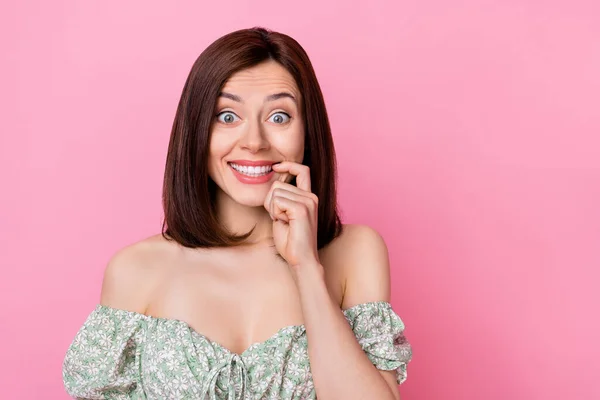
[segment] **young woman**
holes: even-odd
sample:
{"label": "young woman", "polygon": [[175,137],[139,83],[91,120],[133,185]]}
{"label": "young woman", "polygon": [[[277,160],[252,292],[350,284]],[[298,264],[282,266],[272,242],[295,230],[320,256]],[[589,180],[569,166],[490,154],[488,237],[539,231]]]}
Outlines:
{"label": "young woman", "polygon": [[312,66],[303,48],[289,36],[259,28],[233,32],[217,40],[198,57],[187,79],[176,114],[166,162],[163,200],[165,219],[161,233],[119,250],[107,264],[100,300],[69,347],[63,365],[64,385],[71,396],[81,399],[363,399],[399,399],[398,384],[406,380],[406,366],[411,357],[411,348],[403,335],[404,325],[389,303],[390,285],[387,248],[379,234],[364,225],[342,225],[336,209],[334,148],[324,101]]}

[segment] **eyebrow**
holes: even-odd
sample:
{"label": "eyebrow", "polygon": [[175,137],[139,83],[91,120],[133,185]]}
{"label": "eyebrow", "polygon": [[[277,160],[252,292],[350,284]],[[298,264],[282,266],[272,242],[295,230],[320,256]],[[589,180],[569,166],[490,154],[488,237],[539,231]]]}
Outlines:
{"label": "eyebrow", "polygon": [[[296,98],[291,94],[287,92],[279,92],[281,93],[277,93],[267,96],[264,101],[274,101],[283,98],[289,98],[293,100],[295,102],[297,102]],[[224,92],[220,92],[219,95],[221,97],[227,98],[237,102],[242,103],[242,99],[238,96],[230,93]]]}
{"label": "eyebrow", "polygon": [[274,101],[283,98],[289,98],[296,102],[296,98],[291,94],[287,92],[282,92],[278,93],[267,96],[265,100],[268,101]]}
{"label": "eyebrow", "polygon": [[220,92],[219,95],[219,97],[224,97],[240,103],[242,102],[242,100],[239,96],[225,92]]}

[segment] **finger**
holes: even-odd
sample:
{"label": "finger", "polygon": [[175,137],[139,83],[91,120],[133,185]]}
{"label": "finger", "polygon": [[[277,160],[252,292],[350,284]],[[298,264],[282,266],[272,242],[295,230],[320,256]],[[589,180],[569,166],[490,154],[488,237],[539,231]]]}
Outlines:
{"label": "finger", "polygon": [[318,199],[317,195],[311,192],[307,192],[291,184],[278,181],[274,181],[267,195],[263,204],[268,211],[270,210],[270,205],[274,190],[280,188],[288,191],[305,197],[311,200],[314,204],[318,206]]}
{"label": "finger", "polygon": [[304,195],[305,192],[297,193],[291,191],[286,188],[275,188],[272,193],[273,193],[272,197],[275,198],[280,196],[297,202],[302,203],[306,206],[310,208],[314,208],[315,203],[312,197]]}
{"label": "finger", "polygon": [[310,171],[309,167],[305,165],[293,162],[288,161],[284,161],[273,165],[272,168],[275,172],[287,172],[292,175],[296,176],[296,181],[297,187],[308,192],[311,192],[311,188]]}
{"label": "finger", "polygon": [[314,193],[306,191],[298,187],[288,183],[278,181],[274,181],[271,187],[272,190],[276,188],[279,188],[287,190],[293,193],[295,193],[316,201],[318,200],[317,196]]}
{"label": "finger", "polygon": [[276,200],[278,197],[282,197],[292,201],[303,204],[309,211],[309,216],[314,217],[315,211],[317,208],[317,204],[313,199],[302,194],[295,193],[284,188],[275,188],[272,192],[272,196],[271,200],[267,205],[267,210],[271,214],[272,218],[276,218],[278,214],[275,209]]}
{"label": "finger", "polygon": [[281,220],[288,222],[293,219],[296,220],[308,217],[311,214],[306,204],[296,201],[290,199],[282,196],[277,196],[273,198],[273,212],[276,219]]}

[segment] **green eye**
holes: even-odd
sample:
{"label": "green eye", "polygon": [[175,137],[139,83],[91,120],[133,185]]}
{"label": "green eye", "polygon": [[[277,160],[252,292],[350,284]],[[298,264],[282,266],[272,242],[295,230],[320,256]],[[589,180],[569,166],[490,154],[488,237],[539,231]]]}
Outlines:
{"label": "green eye", "polygon": [[217,117],[219,121],[226,124],[230,124],[235,122],[239,120],[238,116],[232,112],[228,111],[225,111],[218,114]]}
{"label": "green eye", "polygon": [[291,118],[287,113],[282,112],[278,112],[274,114],[269,118],[269,121],[274,123],[277,124],[283,124],[288,122]]}

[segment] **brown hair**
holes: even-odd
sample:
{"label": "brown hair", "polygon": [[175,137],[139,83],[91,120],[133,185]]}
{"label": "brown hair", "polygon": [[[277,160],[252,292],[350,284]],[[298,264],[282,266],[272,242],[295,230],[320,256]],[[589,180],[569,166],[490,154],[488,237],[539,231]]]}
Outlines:
{"label": "brown hair", "polygon": [[218,39],[203,51],[193,65],[184,86],[174,119],[166,161],[163,189],[163,200],[164,216],[162,235],[190,248],[228,246],[242,243],[253,231],[239,236],[230,233],[218,222],[215,203],[216,183],[209,177],[207,161],[209,153],[210,129],[215,117],[214,110],[220,90],[232,74],[268,60],[274,60],[283,66],[294,78],[301,93],[301,105],[305,131],[305,148],[303,164],[310,167],[312,191],[319,197],[318,216],[318,248],[322,248],[341,233],[342,225],[337,211],[336,190],[336,163],[332,136],[322,92],[307,54],[297,41],[286,35],[258,27],[233,32]]}

